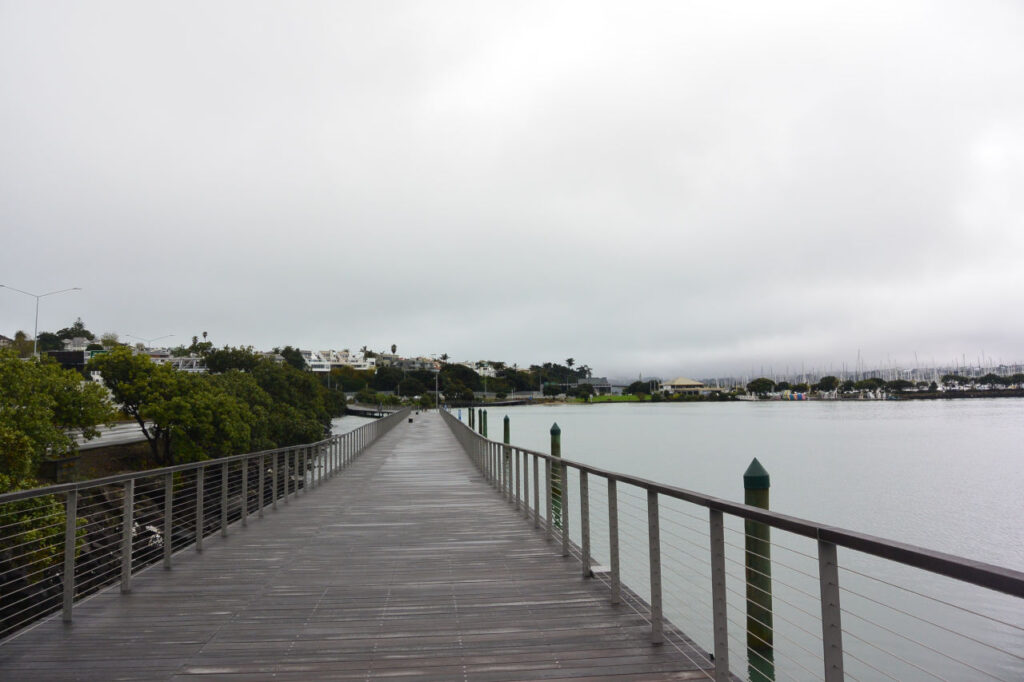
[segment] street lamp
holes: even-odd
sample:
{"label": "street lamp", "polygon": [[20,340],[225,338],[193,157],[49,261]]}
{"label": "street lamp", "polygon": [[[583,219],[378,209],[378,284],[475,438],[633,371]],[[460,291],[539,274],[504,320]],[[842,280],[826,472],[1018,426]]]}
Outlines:
{"label": "street lamp", "polygon": [[36,298],[35,323],[33,338],[34,339],[33,350],[33,355],[38,356],[37,348],[39,303],[39,300],[44,297],[71,291],[80,291],[81,287],[76,287],[54,291],[38,295],[6,285],[0,284],[0,288],[6,288]]}

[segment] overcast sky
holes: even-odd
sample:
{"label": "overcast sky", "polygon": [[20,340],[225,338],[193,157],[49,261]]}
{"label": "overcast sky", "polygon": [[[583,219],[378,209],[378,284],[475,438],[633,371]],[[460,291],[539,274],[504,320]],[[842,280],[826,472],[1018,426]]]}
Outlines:
{"label": "overcast sky", "polygon": [[[83,291],[43,298],[39,329],[55,331],[80,316],[91,330],[185,343],[204,330],[217,345],[398,348],[400,353],[527,364],[572,357],[601,375],[702,376],[855,364],[858,349],[868,364],[969,360],[1024,360],[1024,4],[1007,2],[521,2],[0,2],[0,283],[37,293],[79,285]],[[0,288],[0,334],[33,329],[34,299]]]}

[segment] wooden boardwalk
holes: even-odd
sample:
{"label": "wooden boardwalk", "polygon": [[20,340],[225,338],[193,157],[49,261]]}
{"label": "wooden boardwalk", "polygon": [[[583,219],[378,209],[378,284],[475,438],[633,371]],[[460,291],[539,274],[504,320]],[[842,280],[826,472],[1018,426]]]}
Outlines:
{"label": "wooden boardwalk", "polygon": [[76,606],[74,623],[66,627],[56,615],[0,647],[0,680],[321,680],[398,678],[424,680],[685,680],[710,678],[710,664],[697,671],[690,659],[702,660],[695,651],[648,644],[649,625],[626,605],[609,606],[606,588],[596,581],[580,579],[577,561],[566,559],[484,482],[436,413],[396,426],[336,478],[244,527],[235,524],[227,538],[209,537],[201,555],[189,549],[177,555],[171,572],[156,566],[136,575],[130,595],[111,588]]}

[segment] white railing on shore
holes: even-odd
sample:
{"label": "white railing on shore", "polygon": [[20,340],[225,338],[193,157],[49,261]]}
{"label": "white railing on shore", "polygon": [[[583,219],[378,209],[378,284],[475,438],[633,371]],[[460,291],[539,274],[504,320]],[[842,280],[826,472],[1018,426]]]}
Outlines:
{"label": "white railing on shore", "polygon": [[288,504],[346,468],[365,448],[400,422],[409,411],[409,407],[345,433],[318,442],[4,494],[0,494],[0,642],[43,617],[62,610],[64,622],[71,622],[75,601],[120,581],[121,592],[130,592],[133,573],[162,561],[165,569],[171,569],[175,553],[190,548],[202,552],[204,539],[214,534],[228,535],[233,524],[247,525],[251,518],[263,518],[265,510]]}
{"label": "white railing on shore", "polygon": [[[561,554],[580,560],[582,577],[606,583],[611,603],[625,602],[650,621],[652,642],[676,647],[707,670],[709,679],[794,680],[963,679],[1024,680],[1024,573],[1005,568],[789,516],[594,467],[486,438],[446,411],[445,421],[485,478],[548,539],[561,545]],[[751,531],[751,525],[770,528],[772,536],[760,555],[747,540],[765,537]],[[763,601],[756,593],[767,578],[769,615],[754,617]],[[766,575],[756,567],[769,563]]]}

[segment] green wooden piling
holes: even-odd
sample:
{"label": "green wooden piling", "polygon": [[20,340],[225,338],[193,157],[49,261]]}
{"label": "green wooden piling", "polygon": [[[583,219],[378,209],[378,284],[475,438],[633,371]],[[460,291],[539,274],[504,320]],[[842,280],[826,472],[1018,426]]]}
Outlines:
{"label": "green wooden piling", "polygon": [[[561,465],[553,465],[551,468],[550,480],[552,507],[551,513],[554,527],[558,528],[562,528],[562,494]],[[557,423],[554,423],[550,430],[551,444],[551,455],[556,458],[561,459],[561,431]]]}
{"label": "green wooden piling", "polygon": [[487,413],[486,408],[481,411],[481,421],[482,429],[481,433],[486,439],[488,436]]}
{"label": "green wooden piling", "polygon": [[[774,669],[770,525],[745,519],[745,538],[747,617],[747,640],[749,677],[752,682],[773,682],[775,678]],[[744,474],[745,504],[769,510],[770,475],[755,457]]]}

